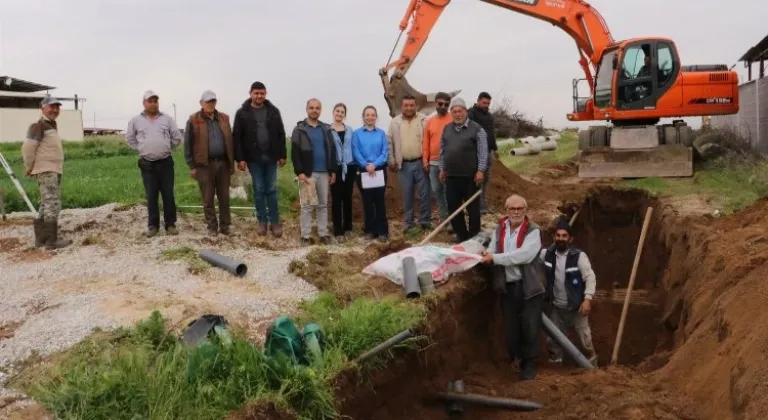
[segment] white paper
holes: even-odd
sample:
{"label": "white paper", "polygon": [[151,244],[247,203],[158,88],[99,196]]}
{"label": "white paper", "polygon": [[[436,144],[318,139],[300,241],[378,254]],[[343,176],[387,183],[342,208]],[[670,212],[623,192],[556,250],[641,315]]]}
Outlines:
{"label": "white paper", "polygon": [[374,176],[372,178],[367,171],[361,172],[361,183],[363,189],[368,189],[381,187],[385,187],[385,181],[384,177],[383,170],[378,170],[374,172]]}

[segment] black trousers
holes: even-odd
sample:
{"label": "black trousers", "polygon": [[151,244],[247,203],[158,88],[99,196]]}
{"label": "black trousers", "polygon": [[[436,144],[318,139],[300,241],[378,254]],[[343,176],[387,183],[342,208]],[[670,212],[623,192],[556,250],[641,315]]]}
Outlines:
{"label": "black trousers", "polygon": [[385,167],[375,169],[383,171],[386,186],[377,188],[363,189],[362,184],[361,177],[366,176],[367,172],[363,169],[356,178],[357,185],[361,192],[364,210],[364,233],[376,236],[388,236],[388,222],[387,218],[385,197],[388,178],[388,169]]}
{"label": "black trousers", "polygon": [[524,300],[522,281],[506,283],[506,294],[500,294],[502,316],[502,320],[508,355],[511,361],[519,359],[525,364],[534,365],[539,353],[540,347],[539,337],[542,329],[541,312],[544,297],[544,293],[526,300]]}
{"label": "black trousers", "polygon": [[340,167],[336,173],[336,181],[331,186],[332,216],[334,236],[339,236],[352,231],[352,195],[355,182],[357,175],[357,167],[349,165],[345,180],[342,180],[342,170]]}
{"label": "black trousers", "polygon": [[150,161],[143,158],[139,159],[138,163],[143,181],[148,210],[148,228],[159,228],[160,224],[160,219],[158,201],[158,195],[162,195],[163,206],[164,226],[167,227],[175,226],[177,219],[177,212],[174,195],[174,162],[172,156],[158,161]]}
{"label": "black trousers", "polygon": [[[475,184],[473,176],[447,176],[445,182],[445,191],[449,214],[454,212],[467,200],[478,191],[479,187]],[[478,197],[467,206],[466,211],[469,216],[469,227],[467,227],[466,219],[463,212],[458,215],[451,220],[451,225],[459,240],[464,241],[478,234],[481,228],[480,211],[480,201]]]}

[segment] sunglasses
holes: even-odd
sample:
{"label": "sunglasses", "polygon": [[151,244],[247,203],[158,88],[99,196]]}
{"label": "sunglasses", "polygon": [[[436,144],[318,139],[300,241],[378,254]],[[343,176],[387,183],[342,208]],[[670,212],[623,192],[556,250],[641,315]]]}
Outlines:
{"label": "sunglasses", "polygon": [[450,104],[447,102],[436,102],[437,106],[447,106]]}

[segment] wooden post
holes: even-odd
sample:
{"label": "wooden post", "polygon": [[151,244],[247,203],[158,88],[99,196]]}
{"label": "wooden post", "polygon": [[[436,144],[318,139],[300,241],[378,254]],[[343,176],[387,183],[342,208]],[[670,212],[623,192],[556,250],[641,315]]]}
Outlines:
{"label": "wooden post", "polygon": [[428,242],[432,239],[456,216],[460,213],[474,200],[479,197],[482,191],[481,187],[477,192],[466,201],[452,214],[447,218],[430,233],[425,239],[421,241],[418,245],[423,245]]}
{"label": "wooden post", "polygon": [[6,217],[4,200],[5,192],[4,194],[4,190],[1,186],[0,189],[0,214],[2,218],[2,221],[6,221]]}
{"label": "wooden post", "polygon": [[629,282],[627,289],[623,307],[620,320],[616,339],[612,355],[611,364],[613,365],[617,364],[619,350],[622,338],[624,327],[629,306],[633,287],[647,231],[653,210],[653,207],[648,207],[645,217],[639,241]]}

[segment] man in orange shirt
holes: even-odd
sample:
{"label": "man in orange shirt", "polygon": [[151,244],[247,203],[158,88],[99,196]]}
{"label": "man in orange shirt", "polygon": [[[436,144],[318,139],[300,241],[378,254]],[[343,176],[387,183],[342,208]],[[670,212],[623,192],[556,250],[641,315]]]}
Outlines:
{"label": "man in orange shirt", "polygon": [[422,144],[423,150],[422,157],[422,161],[425,171],[428,171],[432,191],[437,200],[440,219],[445,220],[449,215],[444,185],[439,179],[439,168],[440,146],[441,138],[445,125],[453,121],[451,116],[448,112],[448,107],[451,99],[450,95],[444,92],[440,92],[436,94],[436,113],[429,117],[426,121]]}

